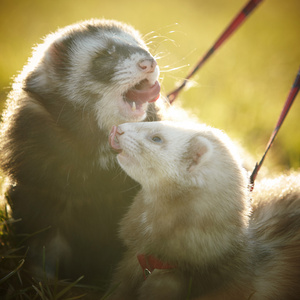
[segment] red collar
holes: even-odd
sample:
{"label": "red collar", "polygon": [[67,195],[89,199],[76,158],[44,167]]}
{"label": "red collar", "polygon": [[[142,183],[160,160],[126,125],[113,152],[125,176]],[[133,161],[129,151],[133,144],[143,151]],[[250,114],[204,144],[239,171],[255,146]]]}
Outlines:
{"label": "red collar", "polygon": [[175,267],[167,263],[165,263],[161,261],[153,256],[152,255],[138,254],[137,257],[138,261],[142,268],[144,277],[145,280],[155,269],[171,269],[175,268]]}

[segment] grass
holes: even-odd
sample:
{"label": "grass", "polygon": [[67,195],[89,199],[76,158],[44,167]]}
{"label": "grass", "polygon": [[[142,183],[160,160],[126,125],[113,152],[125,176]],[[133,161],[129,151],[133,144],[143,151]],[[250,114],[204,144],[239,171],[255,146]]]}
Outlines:
{"label": "grass", "polygon": [[[36,300],[59,300],[92,299],[103,300],[107,297],[103,295],[102,290],[98,287],[91,286],[80,284],[83,276],[72,282],[56,279],[58,278],[49,278],[44,270],[41,278],[36,277],[29,271],[29,267],[26,263],[27,250],[20,241],[24,240],[17,237],[13,231],[13,224],[20,221],[11,219],[6,205],[0,208],[0,298],[4,300],[21,300],[25,299]],[[43,269],[45,264],[46,258],[43,254]]]}

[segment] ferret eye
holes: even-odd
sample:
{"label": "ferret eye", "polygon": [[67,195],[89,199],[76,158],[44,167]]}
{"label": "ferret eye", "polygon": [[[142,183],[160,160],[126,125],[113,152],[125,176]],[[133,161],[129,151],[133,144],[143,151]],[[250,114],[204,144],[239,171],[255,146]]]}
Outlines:
{"label": "ferret eye", "polygon": [[114,54],[116,50],[115,46],[113,45],[114,46],[110,46],[106,51],[107,54],[110,55]]}
{"label": "ferret eye", "polygon": [[155,135],[151,137],[151,140],[156,143],[162,143],[163,142],[162,138],[157,135]]}

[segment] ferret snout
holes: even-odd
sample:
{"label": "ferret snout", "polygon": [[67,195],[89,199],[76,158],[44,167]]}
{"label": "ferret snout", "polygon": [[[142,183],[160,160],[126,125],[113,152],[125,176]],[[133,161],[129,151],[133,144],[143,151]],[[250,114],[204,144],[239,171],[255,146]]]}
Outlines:
{"label": "ferret snout", "polygon": [[149,59],[144,59],[139,61],[138,64],[139,67],[143,72],[148,73],[152,73],[154,72],[157,65],[157,61],[156,63],[155,59],[151,58]]}

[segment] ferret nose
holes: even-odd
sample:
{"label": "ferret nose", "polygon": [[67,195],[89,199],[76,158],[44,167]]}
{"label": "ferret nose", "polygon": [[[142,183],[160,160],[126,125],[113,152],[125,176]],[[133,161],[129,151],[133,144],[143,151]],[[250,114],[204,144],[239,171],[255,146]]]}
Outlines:
{"label": "ferret nose", "polygon": [[144,59],[139,61],[138,64],[139,67],[142,71],[146,73],[150,73],[154,72],[155,69],[157,65],[157,62],[152,58],[150,59]]}

